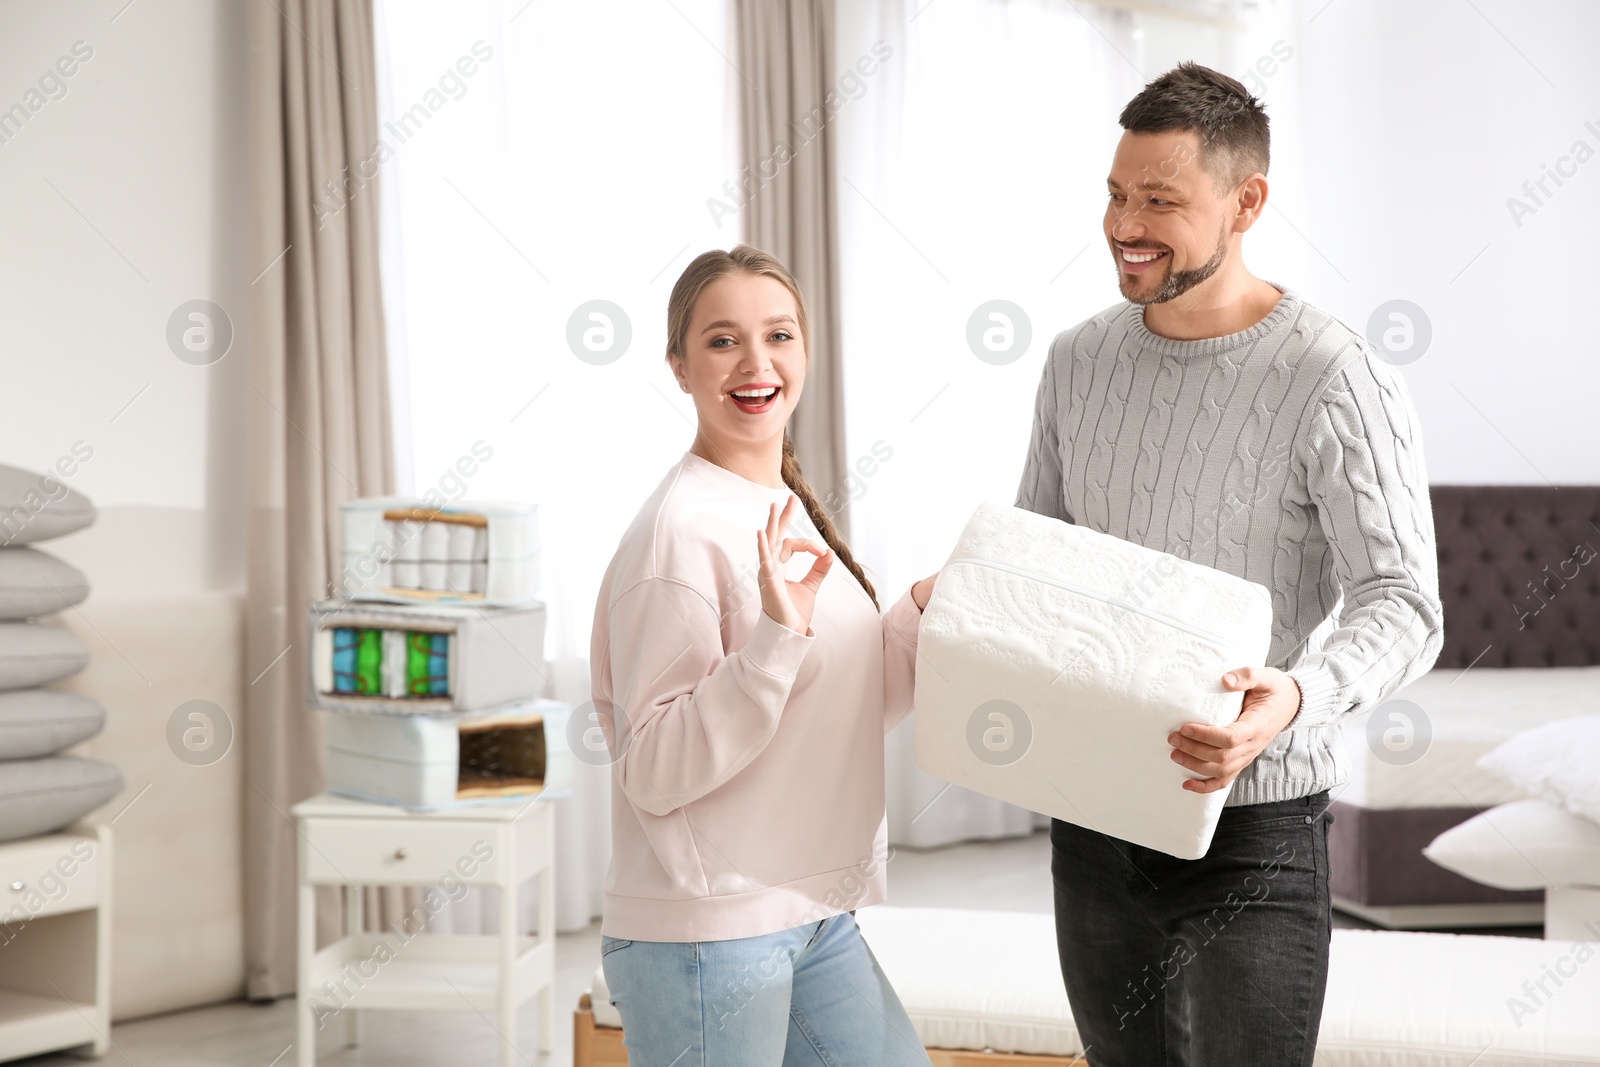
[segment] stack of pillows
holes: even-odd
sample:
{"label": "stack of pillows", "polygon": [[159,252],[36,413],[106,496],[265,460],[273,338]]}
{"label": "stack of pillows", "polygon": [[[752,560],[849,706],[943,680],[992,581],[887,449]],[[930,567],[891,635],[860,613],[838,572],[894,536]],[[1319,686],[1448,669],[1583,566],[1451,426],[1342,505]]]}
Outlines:
{"label": "stack of pillows", "polygon": [[1600,716],[1588,715],[1552,722],[1516,734],[1480,758],[1477,764],[1514,785],[1529,797],[1494,807],[1442,833],[1423,852],[1434,863],[1486,885],[1515,890],[1571,886],[1600,886]]}
{"label": "stack of pillows", "polygon": [[41,475],[0,464],[0,842],[56,831],[106,803],[124,788],[119,768],[101,761],[58,755],[61,751],[101,732],[106,712],[93,698],[43,687],[81,671],[90,659],[85,646],[64,627],[38,618],[73,608],[89,594],[86,576],[66,562],[31,545],[89,526],[97,515],[91,502],[52,474]]}

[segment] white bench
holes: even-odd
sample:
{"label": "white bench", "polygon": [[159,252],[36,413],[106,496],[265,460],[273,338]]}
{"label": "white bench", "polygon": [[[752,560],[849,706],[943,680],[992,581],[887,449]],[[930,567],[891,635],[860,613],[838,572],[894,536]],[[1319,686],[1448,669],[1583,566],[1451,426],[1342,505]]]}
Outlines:
{"label": "white bench", "polygon": [[[1335,930],[1316,1067],[1525,1067],[1551,1065],[1600,1067],[1600,943],[1409,932]],[[877,959],[893,984],[936,1067],[1083,1067],[1082,1045],[1060,980],[1052,915],[878,906],[862,910],[856,917]],[[602,973],[597,970],[592,991],[583,997],[575,1018],[574,1067],[625,1067],[619,1015],[608,1000]]]}

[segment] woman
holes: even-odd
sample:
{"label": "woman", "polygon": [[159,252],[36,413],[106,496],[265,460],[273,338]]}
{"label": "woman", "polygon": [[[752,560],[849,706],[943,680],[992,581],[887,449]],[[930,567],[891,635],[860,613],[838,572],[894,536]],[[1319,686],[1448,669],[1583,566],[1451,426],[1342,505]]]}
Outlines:
{"label": "woman", "polygon": [[[935,576],[924,578],[881,617],[874,591],[800,473],[785,426],[803,391],[807,361],[805,304],[791,275],[773,257],[744,245],[696,257],[676,283],[668,307],[668,362],[681,388],[693,397],[699,420],[694,442],[651,495],[622,539],[602,583],[594,621],[592,693],[612,759],[612,852],[602,930],[602,965],[634,1067],[787,1067],[818,1063],[880,1067],[930,1063],[899,1002],[854,924],[854,909],[884,900],[886,847],[882,735],[910,711],[918,628]],[[831,577],[836,556],[847,572]]]}

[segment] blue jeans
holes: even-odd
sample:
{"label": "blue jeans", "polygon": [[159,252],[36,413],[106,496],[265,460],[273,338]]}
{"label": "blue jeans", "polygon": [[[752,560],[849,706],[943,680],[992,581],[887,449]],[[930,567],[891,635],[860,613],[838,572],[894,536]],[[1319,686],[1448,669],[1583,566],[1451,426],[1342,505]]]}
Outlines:
{"label": "blue jeans", "polygon": [[1328,884],[1328,792],[1292,800],[1224,808],[1207,855],[1186,861],[1053,819],[1051,833],[1058,952],[1071,1008],[1092,1067],[1311,1067],[1324,999],[1331,932],[1331,903]]}
{"label": "blue jeans", "polygon": [[630,1067],[898,1067],[931,1063],[898,999],[863,939],[852,915],[845,913],[776,933],[745,938],[702,942],[656,942],[602,937],[602,966],[612,1002],[621,1014]]}

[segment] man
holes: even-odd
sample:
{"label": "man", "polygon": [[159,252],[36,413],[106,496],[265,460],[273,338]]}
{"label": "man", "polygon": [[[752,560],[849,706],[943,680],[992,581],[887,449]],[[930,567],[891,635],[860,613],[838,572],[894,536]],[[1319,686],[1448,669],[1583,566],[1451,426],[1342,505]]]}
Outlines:
{"label": "man", "polygon": [[1443,643],[1433,526],[1417,419],[1403,380],[1358,333],[1287,288],[1255,277],[1244,266],[1240,243],[1266,207],[1270,126],[1261,104],[1232,78],[1188,62],[1152,81],[1123,109],[1103,226],[1125,300],[1055,338],[1038,388],[1033,432],[1016,505],[1240,575],[1271,590],[1275,619],[1267,666],[1238,665],[1220,683],[1243,694],[1240,718],[1224,728],[1191,723],[1167,737],[1174,761],[1199,776],[1181,786],[1201,793],[1232,787],[1208,855],[1189,862],[1056,820],[1051,829],[1058,949],[1070,1003],[1094,1067],[1285,1067],[1312,1064],[1324,993],[1331,927],[1327,846],[1329,789],[1346,780],[1339,725],[1429,669]]}

